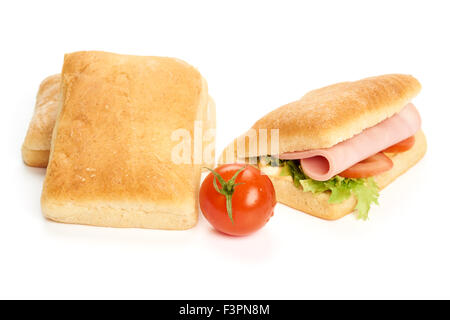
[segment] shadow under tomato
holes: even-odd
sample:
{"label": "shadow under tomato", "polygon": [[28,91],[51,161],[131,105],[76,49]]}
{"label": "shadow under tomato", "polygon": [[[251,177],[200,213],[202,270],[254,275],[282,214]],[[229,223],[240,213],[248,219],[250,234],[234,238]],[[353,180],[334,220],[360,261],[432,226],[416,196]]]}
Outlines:
{"label": "shadow under tomato", "polygon": [[218,251],[225,255],[238,260],[251,263],[252,262],[258,262],[270,259],[274,255],[273,246],[275,239],[269,228],[263,228],[247,236],[232,236],[218,231],[211,226],[209,226],[208,239],[209,237],[208,246],[213,247],[216,252]]}

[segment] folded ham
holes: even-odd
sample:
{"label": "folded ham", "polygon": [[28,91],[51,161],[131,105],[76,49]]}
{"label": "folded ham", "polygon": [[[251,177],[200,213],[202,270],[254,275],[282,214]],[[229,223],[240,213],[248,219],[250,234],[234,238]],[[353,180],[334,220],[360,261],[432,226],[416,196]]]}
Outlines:
{"label": "folded ham", "polygon": [[417,110],[413,104],[409,103],[398,113],[372,127],[366,129],[359,134],[351,138],[341,142],[329,148],[312,150],[297,152],[291,152],[280,154],[279,158],[285,160],[300,159],[302,168],[305,174],[315,180],[324,181],[329,179],[359,162],[403,140],[413,135],[420,129],[421,123],[421,119]]}

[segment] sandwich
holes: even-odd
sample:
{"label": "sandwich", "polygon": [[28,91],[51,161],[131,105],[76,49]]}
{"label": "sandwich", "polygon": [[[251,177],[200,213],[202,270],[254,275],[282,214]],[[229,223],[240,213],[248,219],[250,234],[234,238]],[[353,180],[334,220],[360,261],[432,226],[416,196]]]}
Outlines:
{"label": "sandwich", "polygon": [[32,119],[29,125],[25,139],[22,146],[22,156],[23,160],[28,166],[37,167],[46,167],[48,162],[52,132],[55,124],[59,104],[60,82],[60,74],[56,74],[45,78],[41,83],[36,98],[36,102]]}
{"label": "sandwich", "polygon": [[[30,122],[22,147],[22,159],[27,166],[46,168],[48,164],[52,134],[58,111],[60,96],[60,89],[61,77],[59,73],[45,78],[41,83],[36,98],[34,113]],[[205,148],[210,138],[207,133],[211,129],[215,130],[215,104],[213,99],[209,97],[207,108],[203,110],[204,125],[203,129]],[[205,166],[211,167],[214,163],[214,156],[207,162],[205,162]]]}
{"label": "sandwich", "polygon": [[[187,134],[187,138],[194,137],[196,125],[206,123],[204,127],[213,126],[214,121],[207,121],[209,99],[206,81],[197,70],[183,61],[174,58],[137,56],[91,51],[66,54],[61,75],[61,96],[59,109],[52,136],[50,154],[41,199],[42,210],[45,217],[59,222],[111,227],[130,227],[180,230],[190,228],[196,224],[198,213],[197,197],[202,163],[193,161],[191,153],[185,162],[173,162],[173,150],[179,142],[174,140],[174,132],[181,130]],[[210,145],[214,142],[212,135]]]}
{"label": "sandwich", "polygon": [[256,122],[251,129],[231,143],[220,156],[219,163],[246,162],[259,167],[273,181],[278,202],[323,219],[336,220],[355,210],[359,218],[366,219],[371,205],[377,202],[379,191],[413,166],[423,157],[426,151],[426,140],[421,127],[421,119],[416,107],[410,102],[420,91],[422,85],[411,75],[392,74],[368,78],[357,81],[339,83],[309,92],[299,100],[283,106],[271,112]]}

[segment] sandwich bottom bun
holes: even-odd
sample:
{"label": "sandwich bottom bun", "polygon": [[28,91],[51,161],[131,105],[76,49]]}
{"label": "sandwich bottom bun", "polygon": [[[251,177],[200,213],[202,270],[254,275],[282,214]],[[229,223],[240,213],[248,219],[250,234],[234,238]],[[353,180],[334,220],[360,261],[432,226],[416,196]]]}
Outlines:
{"label": "sandwich bottom bun", "polygon": [[[330,204],[328,200],[331,192],[326,192],[314,194],[311,192],[303,192],[301,186],[298,188],[294,186],[293,182],[285,177],[269,176],[272,181],[276,191],[277,201],[293,208],[323,219],[330,220],[336,220],[354,211],[354,209],[357,203],[357,199],[353,196],[344,202],[337,204]],[[392,160],[394,164],[393,169],[374,177],[380,190],[384,188],[418,162],[424,155],[427,148],[426,139],[424,134],[421,130],[416,133],[414,146],[406,152],[393,154],[387,154]]]}

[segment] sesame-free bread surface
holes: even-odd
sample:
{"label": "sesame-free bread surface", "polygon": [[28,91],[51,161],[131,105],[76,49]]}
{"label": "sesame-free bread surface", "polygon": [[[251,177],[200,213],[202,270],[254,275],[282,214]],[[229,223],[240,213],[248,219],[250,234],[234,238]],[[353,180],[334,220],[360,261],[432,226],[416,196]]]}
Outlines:
{"label": "sesame-free bread surface", "polygon": [[53,134],[49,162],[41,199],[43,213],[48,218],[60,222],[115,227],[131,227],[169,229],[186,229],[194,226],[197,220],[197,195],[200,177],[200,165],[192,163],[175,164],[171,158],[172,147],[181,142],[172,140],[172,133],[178,129],[183,129],[194,137],[194,121],[202,119],[208,100],[207,84],[198,71],[183,61],[171,58],[134,56],[100,52],[76,52],[65,56],[62,74],[62,103]]}
{"label": "sesame-free bread surface", "polygon": [[25,164],[35,167],[46,167],[48,162],[52,132],[54,127],[58,110],[60,93],[60,84],[61,78],[59,73],[45,78],[41,83],[36,98],[36,102],[33,116],[30,122],[22,147],[22,157]]}
{"label": "sesame-free bread surface", "polygon": [[[269,154],[271,149],[271,129],[279,129],[279,153],[308,150],[322,148],[327,148],[352,137],[367,128],[375,125],[398,112],[413,98],[420,92],[421,85],[415,78],[409,75],[397,74],[389,74],[364,79],[352,82],[342,82],[308,92],[299,100],[280,107],[269,113],[255,123],[249,131],[242,136],[256,135],[255,141],[259,141],[259,129],[267,130],[268,148],[263,148],[258,145],[257,151],[249,150],[247,138],[246,142],[245,153],[237,155],[240,158],[257,156]],[[237,142],[238,138],[227,147],[237,154]]]}
{"label": "sesame-free bread surface", "polygon": [[[41,84],[37,95],[35,111],[22,147],[22,158],[26,165],[37,167],[47,167],[49,157],[52,133],[56,120],[60,97],[60,74],[56,74],[45,79]],[[203,124],[202,128],[203,136],[204,150],[209,149],[207,154],[208,158],[204,158],[204,165],[210,167],[214,167],[215,137],[212,133],[215,129],[215,104],[213,99],[209,96],[209,101],[203,110]]]}

